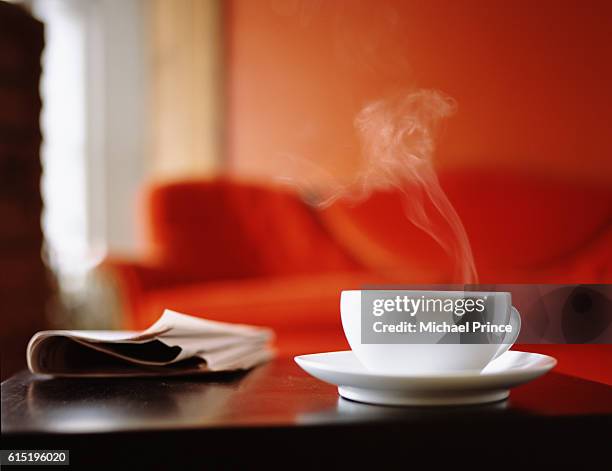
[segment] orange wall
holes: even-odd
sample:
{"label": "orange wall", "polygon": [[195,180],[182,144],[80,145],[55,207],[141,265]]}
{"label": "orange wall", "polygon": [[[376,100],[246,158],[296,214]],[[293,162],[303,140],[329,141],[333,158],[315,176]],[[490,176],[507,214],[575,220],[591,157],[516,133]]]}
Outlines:
{"label": "orange wall", "polygon": [[287,153],[316,160],[334,169],[345,169],[358,151],[351,123],[363,103],[408,86],[440,89],[458,100],[458,112],[447,122],[439,143],[437,161],[440,166],[505,166],[558,175],[612,181],[612,1],[417,1],[409,0],[349,1],[229,0],[224,3],[227,73],[227,152],[232,171],[252,176],[279,175]]}

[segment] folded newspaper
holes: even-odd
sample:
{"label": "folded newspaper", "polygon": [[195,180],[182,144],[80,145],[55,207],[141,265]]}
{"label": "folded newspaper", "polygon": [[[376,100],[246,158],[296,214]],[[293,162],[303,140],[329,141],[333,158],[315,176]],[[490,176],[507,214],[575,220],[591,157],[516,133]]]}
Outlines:
{"label": "folded newspaper", "polygon": [[27,360],[30,371],[34,373],[71,377],[150,376],[166,376],[200,374],[224,371],[245,370],[268,360],[274,355],[268,344],[273,336],[272,330],[252,326],[211,321],[165,310],[161,318],[145,331],[102,331],[56,330],[37,332],[30,341],[27,350]]}

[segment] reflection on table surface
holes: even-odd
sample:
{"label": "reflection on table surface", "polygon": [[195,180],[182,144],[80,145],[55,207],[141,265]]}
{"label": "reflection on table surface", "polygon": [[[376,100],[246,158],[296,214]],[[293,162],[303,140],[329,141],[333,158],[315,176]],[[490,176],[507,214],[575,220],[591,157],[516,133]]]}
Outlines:
{"label": "reflection on table surface", "polygon": [[513,416],[612,414],[612,388],[602,384],[577,379],[552,372],[533,382],[514,389],[508,400],[479,406],[447,407],[393,407],[362,404],[340,398],[335,387],[308,376],[291,359],[281,358],[247,372],[185,378],[109,379],[65,379],[34,376],[24,371],[2,384],[2,432],[90,432],[264,426],[321,425],[339,423],[368,423],[398,421],[410,422],[448,420],[463,417],[477,418],[482,416],[503,418]]}

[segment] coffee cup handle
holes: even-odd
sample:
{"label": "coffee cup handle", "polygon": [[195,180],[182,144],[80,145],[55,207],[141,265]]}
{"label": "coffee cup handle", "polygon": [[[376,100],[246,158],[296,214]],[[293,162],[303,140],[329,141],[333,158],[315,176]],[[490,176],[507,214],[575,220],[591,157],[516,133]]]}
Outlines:
{"label": "coffee cup handle", "polygon": [[517,309],[513,306],[511,306],[510,324],[512,327],[512,331],[506,334],[506,337],[498,350],[492,360],[497,358],[510,349],[512,345],[516,342],[520,331],[521,325],[521,321],[520,314]]}

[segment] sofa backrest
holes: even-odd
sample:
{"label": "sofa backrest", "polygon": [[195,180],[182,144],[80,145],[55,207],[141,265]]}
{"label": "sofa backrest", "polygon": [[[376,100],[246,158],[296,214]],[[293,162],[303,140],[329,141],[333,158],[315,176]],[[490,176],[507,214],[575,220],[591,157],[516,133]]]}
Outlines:
{"label": "sofa backrest", "polygon": [[354,269],[357,264],[345,249],[335,242],[319,219],[319,213],[303,203],[296,195],[281,188],[223,179],[208,181],[187,181],[153,185],[147,192],[147,229],[150,246],[157,258],[167,265],[173,265],[215,278],[228,278],[296,274]]}
{"label": "sofa backrest", "polygon": [[[439,174],[440,183],[461,219],[468,235],[481,281],[489,283],[510,282],[526,282],[529,273],[546,278],[536,281],[545,282],[575,281],[571,273],[555,272],[569,266],[581,257],[589,256],[598,266],[587,281],[603,281],[606,276],[612,275],[612,189],[605,186],[578,182],[558,181],[537,176],[482,170],[484,171],[448,172]],[[452,261],[433,239],[410,223],[405,214],[405,205],[413,204],[409,188],[405,197],[396,191],[380,192],[358,205],[339,203],[324,211],[323,218],[336,239],[346,247],[366,266],[377,269],[383,269],[401,264],[412,270],[423,270],[427,280],[450,281],[453,275]],[[436,211],[429,202],[425,209],[434,219]],[[599,255],[589,253],[596,249]]]}
{"label": "sofa backrest", "polygon": [[[226,278],[316,273],[344,270],[401,270],[415,274],[426,282],[464,281],[453,278],[453,261],[430,236],[412,224],[405,216],[405,204],[411,204],[410,188],[406,197],[395,191],[379,192],[359,204],[341,201],[324,210],[313,209],[288,189],[270,185],[220,179],[211,181],[188,181],[154,185],[147,195],[149,240],[156,256],[166,263],[210,278]],[[590,256],[590,260],[598,265],[588,281],[601,281],[612,272],[612,254],[606,242],[612,233],[612,190],[606,187],[552,180],[541,177],[486,171],[441,173],[440,182],[463,222],[468,235],[481,281],[489,283],[524,281],[529,273],[545,277],[528,281],[577,281],[562,270],[581,257]],[[435,210],[430,204],[425,209],[435,219]]]}

